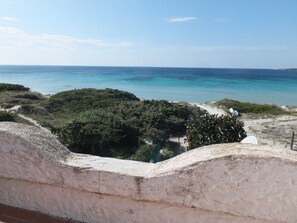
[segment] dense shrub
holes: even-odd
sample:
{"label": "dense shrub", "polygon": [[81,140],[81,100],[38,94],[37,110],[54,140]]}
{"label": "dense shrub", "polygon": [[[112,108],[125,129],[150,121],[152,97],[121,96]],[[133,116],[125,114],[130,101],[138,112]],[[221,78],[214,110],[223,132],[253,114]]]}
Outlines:
{"label": "dense shrub", "polygon": [[216,102],[219,106],[223,106],[227,109],[231,108],[235,109],[241,113],[252,114],[267,114],[278,115],[286,113],[285,111],[278,106],[277,105],[261,104],[252,103],[246,102],[241,102],[233,100],[225,99],[220,101]]}
{"label": "dense shrub", "polygon": [[29,91],[30,89],[26,87],[22,86],[24,85],[12,84],[4,83],[0,83],[0,92],[3,91]]}
{"label": "dense shrub", "polygon": [[45,95],[44,97],[42,94],[35,92],[25,92],[23,93],[17,93],[19,94],[15,95],[15,98],[20,98],[32,100],[41,100],[45,99]]}
{"label": "dense shrub", "polygon": [[95,155],[106,156],[111,156],[111,149],[115,149],[119,146],[126,149],[125,153],[133,153],[136,149],[138,142],[138,134],[137,130],[128,125],[119,117],[113,114],[98,110],[91,110],[85,112],[81,114],[72,121],[64,126],[63,128],[57,131],[60,140],[71,150],[75,152],[86,153]]}
{"label": "dense shrub", "polygon": [[20,113],[25,114],[36,115],[45,116],[50,114],[42,107],[38,105],[34,104],[26,104],[21,106]]}
{"label": "dense shrub", "polygon": [[163,161],[171,158],[175,156],[175,154],[170,148],[166,147],[165,147],[161,149],[160,152],[160,161]]}
{"label": "dense shrub", "polygon": [[15,119],[14,115],[8,112],[4,111],[0,111],[0,121],[3,121],[1,122],[6,121],[15,121]]}
{"label": "dense shrub", "polygon": [[[59,135],[61,141],[72,150],[77,152],[115,156],[118,157],[127,157],[133,148],[135,153],[138,147],[138,141],[147,140],[162,147],[167,140],[171,137],[177,137],[184,136],[186,132],[186,124],[191,116],[198,114],[205,114],[200,109],[186,105],[181,105],[164,101],[147,100],[141,101],[133,94],[123,91],[108,89],[101,90],[91,89],[82,89],[62,92],[52,96],[46,101],[41,103],[48,112],[48,116],[44,115],[39,117],[46,117],[46,120],[41,121],[55,133]],[[91,121],[86,127],[86,123],[81,122],[82,117],[81,113],[86,113],[90,110],[94,111],[94,109],[99,109],[118,118],[128,127],[127,131],[134,132],[126,136],[127,140],[132,142],[133,146],[125,144],[123,140],[116,142],[112,138],[108,138],[104,143],[97,139],[96,143],[91,143],[89,138],[85,136],[86,132],[83,133],[84,137],[80,136],[75,130],[80,129],[84,132],[87,127],[89,130],[92,125]],[[107,151],[102,152],[102,148],[98,149],[99,145],[107,147]],[[128,147],[128,150],[120,151],[120,147]],[[32,112],[40,112],[34,108]],[[27,110],[33,107],[27,106]],[[78,138],[82,138],[79,143]],[[55,119],[50,121],[51,117]],[[59,120],[59,122],[55,122],[54,120]],[[95,125],[93,128],[98,129]],[[103,126],[107,126],[106,122]]]}
{"label": "dense shrub", "polygon": [[245,136],[246,138],[246,133],[244,129],[243,130],[244,123],[235,118],[229,116],[207,115],[202,116],[193,118],[187,127],[187,137],[189,144],[189,149],[193,149],[201,146],[221,143],[225,143],[236,142],[241,141]]}
{"label": "dense shrub", "polygon": [[134,155],[133,155],[129,158],[132,160],[146,162],[150,162],[151,157],[150,155],[152,150],[154,146],[155,145],[143,144],[145,145],[141,145]]}
{"label": "dense shrub", "polygon": [[[244,130],[240,127],[241,123],[230,117],[221,118],[207,115],[206,112],[187,104],[178,104],[165,101],[147,100],[141,101],[134,95],[128,92],[110,89],[99,90],[95,89],[81,89],[62,92],[52,96],[48,99],[37,93],[15,91],[6,91],[0,92],[1,96],[0,101],[2,106],[11,106],[17,104],[22,105],[20,112],[36,120],[57,135],[61,142],[74,152],[87,153],[95,155],[116,157],[121,158],[130,158],[136,160],[149,162],[155,162],[168,159],[180,153],[178,145],[173,146],[168,143],[169,138],[183,136],[187,133],[191,148],[208,144],[237,141],[245,135]],[[25,88],[7,85],[2,84],[2,89],[20,89]],[[5,114],[5,121],[13,119]],[[148,146],[145,142],[152,144]]]}
{"label": "dense shrub", "polygon": [[99,108],[103,109],[111,105],[111,104],[115,104],[119,103],[123,101],[135,101],[140,100],[136,96],[131,93],[123,91],[111,89],[105,89],[101,90],[95,89],[91,89],[87,88],[89,89],[84,89],[72,90],[58,93],[50,97],[48,101],[44,105],[46,109],[50,112],[65,113],[65,112],[70,113],[77,113],[91,109]]}
{"label": "dense shrub", "polygon": [[162,100],[158,101],[154,100],[146,100],[144,101],[123,102],[109,107],[108,110],[109,111],[117,114],[124,119],[129,123],[134,126],[138,128],[143,138],[152,141],[152,143],[160,143],[162,144],[171,137],[177,137],[184,136],[186,132],[186,124],[191,116],[206,114],[198,108],[182,105],[177,104]]}
{"label": "dense shrub", "polygon": [[80,113],[92,109],[100,109],[110,113],[112,113],[122,118],[125,122],[131,126],[133,126],[139,130],[141,138],[151,141],[154,143],[160,143],[162,144],[171,137],[179,137],[185,135],[186,129],[186,124],[190,116],[203,113],[200,109],[184,105],[180,105],[164,101],[159,101],[149,100],[141,101],[133,94],[123,91],[108,89],[101,90],[91,89],[81,89],[79,90],[73,90],[59,93],[50,97],[48,101],[44,103],[46,110],[57,119],[64,120],[66,121],[76,117]]}

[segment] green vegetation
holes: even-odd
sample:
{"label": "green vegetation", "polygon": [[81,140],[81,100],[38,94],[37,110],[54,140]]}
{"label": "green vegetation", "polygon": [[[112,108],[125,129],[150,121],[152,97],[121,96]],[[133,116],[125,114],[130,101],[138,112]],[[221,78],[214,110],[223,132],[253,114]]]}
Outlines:
{"label": "green vegetation", "polygon": [[243,130],[244,123],[233,117],[228,116],[208,115],[204,115],[199,117],[194,117],[189,123],[187,129],[187,138],[189,142],[189,149],[193,149],[201,146],[222,143],[240,142],[242,139],[246,137],[246,133],[244,129]]}
{"label": "green vegetation", "polygon": [[[111,89],[83,89],[61,92],[48,98],[38,93],[22,90],[27,88],[23,87],[14,87],[18,90],[6,90],[11,88],[7,88],[0,92],[0,106],[8,108],[18,105],[22,105],[19,112],[34,119],[52,131],[64,145],[74,152],[150,162],[156,162],[168,159],[182,152],[180,146],[168,140],[172,137],[181,137],[187,134],[191,149],[195,147],[216,143],[237,141],[245,135],[241,127],[243,124],[229,117],[220,118],[211,116],[198,108],[184,103],[179,104],[161,100],[141,100],[129,92]],[[17,117],[15,121],[23,121]],[[241,136],[236,138],[236,134]]]}
{"label": "green vegetation", "polygon": [[131,154],[136,151],[138,144],[138,138],[139,134],[137,129],[127,125],[123,119],[116,115],[100,110],[89,110],[78,115],[75,119],[68,123],[61,129],[57,133],[61,142],[67,146],[71,150],[75,152],[93,154],[91,155],[111,156],[112,150],[123,152],[126,154]]}
{"label": "green vegetation", "polygon": [[239,113],[250,114],[257,114],[272,115],[276,115],[287,114],[287,112],[282,109],[278,106],[277,105],[261,104],[252,103],[235,101],[236,100],[224,99],[217,102],[218,107],[219,106],[221,106],[227,110],[230,108],[236,109]]}
{"label": "green vegetation", "polygon": [[4,111],[0,111],[0,122],[7,121],[15,121],[15,116],[12,114],[8,112]]}
{"label": "green vegetation", "polygon": [[164,147],[160,152],[160,160],[163,161],[171,158],[175,156],[174,150],[173,152],[172,149],[168,147]]}
{"label": "green vegetation", "polygon": [[95,89],[80,89],[78,90],[74,90],[61,92],[54,95],[49,98],[44,105],[45,109],[51,113],[57,114],[55,115],[60,116],[66,116],[75,114],[91,109],[95,109],[99,108],[104,109],[112,105],[126,101],[139,101],[139,99],[134,95],[128,92],[118,90],[110,89],[99,90]]}
{"label": "green vegetation", "polygon": [[171,137],[180,137],[185,135],[186,129],[186,124],[190,117],[194,115],[200,115],[205,113],[198,108],[172,103],[165,101],[146,100],[144,101],[126,102],[115,105],[108,108],[109,111],[120,116],[133,126],[136,126],[139,130],[142,137],[147,140],[152,141],[153,144],[159,143],[163,144],[165,142]]}
{"label": "green vegetation", "polygon": [[135,154],[130,157],[131,160],[133,160],[145,162],[150,162],[151,156],[151,152],[153,149],[154,145],[144,144],[142,145],[141,145],[135,153]]}
{"label": "green vegetation", "polygon": [[144,154],[149,154],[148,149],[153,149],[144,142],[146,141],[151,143],[153,148],[158,145],[158,153],[161,149],[163,153],[161,160],[171,157],[173,153],[163,148],[170,137],[180,137],[185,135],[186,131],[186,125],[190,117],[194,115],[201,115],[205,113],[199,109],[194,107],[161,101],[150,100],[141,101],[133,94],[123,91],[107,89],[103,90],[89,89],[82,89],[58,93],[47,100],[40,103],[45,109],[44,111],[39,107],[27,105],[25,111],[29,111],[28,114],[35,113],[35,118],[41,121],[57,135],[61,142],[68,146],[69,149],[76,152],[93,154],[95,155],[128,158],[135,160],[147,161],[156,160],[150,156],[143,158]]}
{"label": "green vegetation", "polygon": [[5,91],[0,91],[0,106],[4,108],[10,108],[16,105],[23,105],[36,104],[41,101],[46,100],[47,98],[41,94],[36,92],[23,91],[17,90],[7,90]]}
{"label": "green vegetation", "polygon": [[14,84],[0,83],[0,91],[29,91],[30,89],[26,87],[25,87],[22,85]]}

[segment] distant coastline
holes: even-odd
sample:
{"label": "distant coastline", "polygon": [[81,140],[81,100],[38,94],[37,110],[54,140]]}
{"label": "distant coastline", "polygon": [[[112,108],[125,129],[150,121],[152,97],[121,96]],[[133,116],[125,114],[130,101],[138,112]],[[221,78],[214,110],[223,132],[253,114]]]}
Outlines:
{"label": "distant coastline", "polygon": [[275,70],[282,70],[293,71],[297,71],[297,68],[280,68]]}

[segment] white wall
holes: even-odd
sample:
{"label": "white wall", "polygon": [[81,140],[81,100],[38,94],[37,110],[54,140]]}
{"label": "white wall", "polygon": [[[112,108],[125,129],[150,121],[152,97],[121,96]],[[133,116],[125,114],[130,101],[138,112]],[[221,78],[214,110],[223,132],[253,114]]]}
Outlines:
{"label": "white wall", "polygon": [[243,144],[224,144],[211,146],[190,151],[167,161],[154,164],[105,158],[71,153],[52,136],[38,128],[14,123],[0,123],[0,203],[32,210],[36,210],[50,215],[72,219],[85,222],[261,222],[297,222],[297,157],[295,153],[290,151],[277,151],[270,148]]}

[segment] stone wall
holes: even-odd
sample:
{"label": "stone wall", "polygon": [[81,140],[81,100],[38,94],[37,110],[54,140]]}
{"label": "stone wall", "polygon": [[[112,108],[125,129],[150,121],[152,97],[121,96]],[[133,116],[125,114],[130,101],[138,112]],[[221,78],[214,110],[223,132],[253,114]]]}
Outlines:
{"label": "stone wall", "polygon": [[297,153],[289,151],[277,151],[268,147],[243,144],[220,144],[193,150],[171,159],[156,164],[97,157],[89,155],[74,154],[58,142],[53,136],[39,128],[20,124],[3,122],[0,127],[0,203],[7,205],[38,211],[47,214],[83,222],[210,222],[297,222]]}

